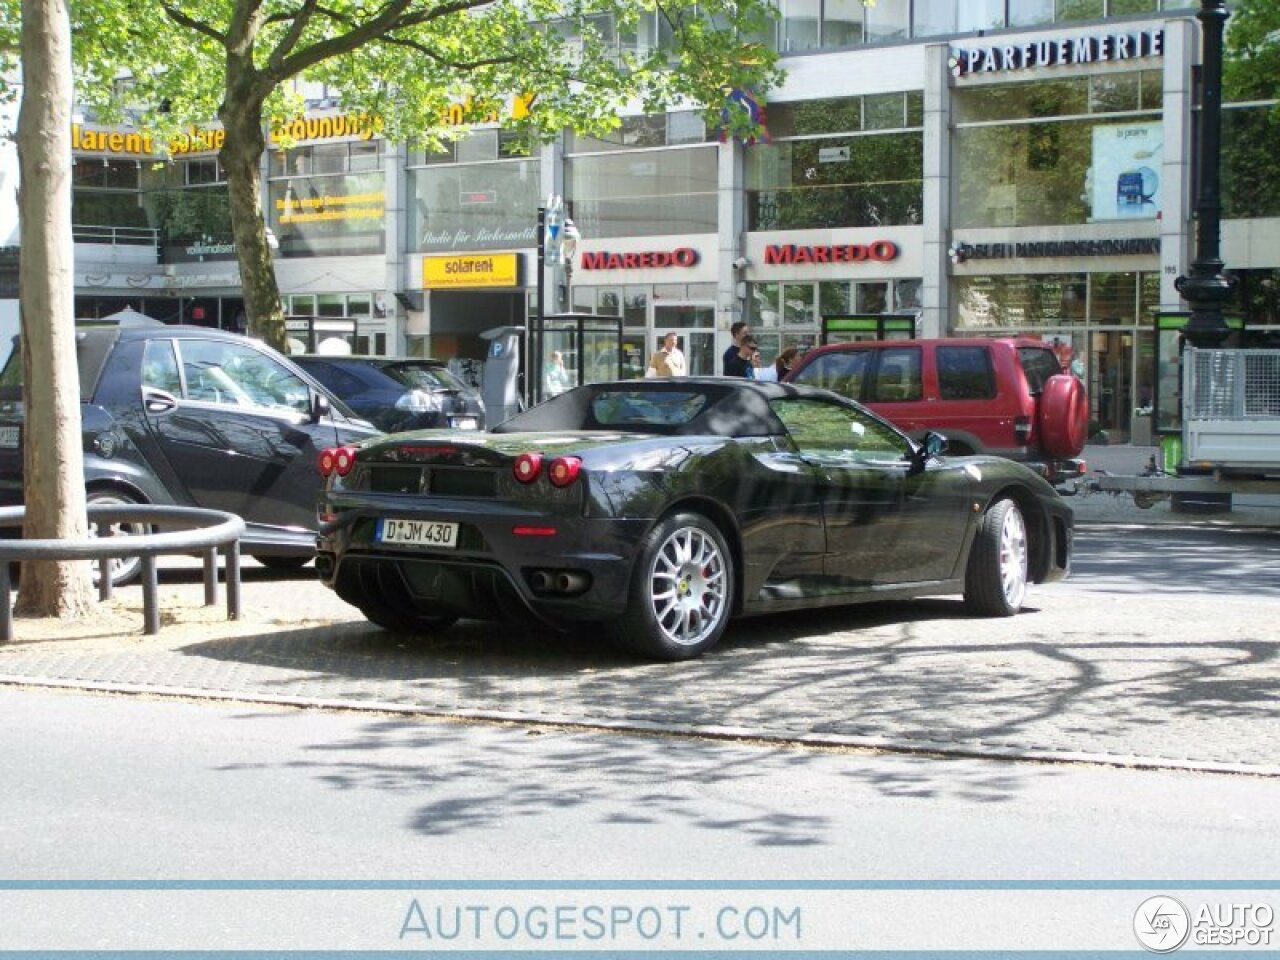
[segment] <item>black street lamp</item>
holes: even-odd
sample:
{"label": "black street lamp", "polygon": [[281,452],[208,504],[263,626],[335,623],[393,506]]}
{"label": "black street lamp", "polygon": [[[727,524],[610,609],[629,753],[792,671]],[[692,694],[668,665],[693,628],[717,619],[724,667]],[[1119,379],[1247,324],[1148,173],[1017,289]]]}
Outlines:
{"label": "black street lamp", "polygon": [[1225,274],[1220,252],[1221,201],[1219,188],[1220,178],[1222,70],[1224,25],[1229,13],[1223,0],[1203,0],[1197,15],[1202,31],[1201,106],[1196,146],[1197,182],[1195,257],[1188,272],[1175,280],[1175,287],[1192,308],[1183,336],[1192,346],[1208,348],[1220,345],[1229,333],[1222,310],[1231,295],[1235,279]]}

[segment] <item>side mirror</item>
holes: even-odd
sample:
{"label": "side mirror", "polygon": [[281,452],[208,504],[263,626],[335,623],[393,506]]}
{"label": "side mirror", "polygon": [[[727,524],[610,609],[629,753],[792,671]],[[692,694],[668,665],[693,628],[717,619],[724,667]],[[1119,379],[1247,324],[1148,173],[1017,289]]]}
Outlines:
{"label": "side mirror", "polygon": [[313,424],[318,423],[330,415],[331,411],[331,405],[328,397],[321,393],[313,391],[311,396],[310,409],[310,420]]}
{"label": "side mirror", "polygon": [[915,474],[924,471],[928,461],[943,454],[947,450],[948,444],[947,438],[943,435],[934,431],[927,431],[921,439],[918,445],[914,446],[910,458],[910,473]]}

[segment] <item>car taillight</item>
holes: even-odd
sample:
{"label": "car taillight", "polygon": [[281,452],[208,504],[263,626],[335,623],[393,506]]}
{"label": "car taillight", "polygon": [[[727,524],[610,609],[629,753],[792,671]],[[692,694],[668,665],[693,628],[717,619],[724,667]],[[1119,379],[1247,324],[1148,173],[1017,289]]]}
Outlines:
{"label": "car taillight", "polygon": [[513,474],[518,483],[529,484],[536,480],[541,470],[542,458],[541,453],[525,453],[518,456],[513,465]]}
{"label": "car taillight", "polygon": [[567,487],[577,479],[581,469],[581,459],[574,456],[558,457],[551,463],[548,474],[551,483],[557,487]]}
{"label": "car taillight", "polygon": [[356,448],[348,446],[332,448],[326,448],[319,454],[317,467],[321,475],[327,478],[335,473],[339,476],[347,476],[355,465],[356,453]]}
{"label": "car taillight", "polygon": [[1017,416],[1014,421],[1014,428],[1015,440],[1018,445],[1024,446],[1029,443],[1032,427],[1032,422],[1030,417],[1026,416]]}

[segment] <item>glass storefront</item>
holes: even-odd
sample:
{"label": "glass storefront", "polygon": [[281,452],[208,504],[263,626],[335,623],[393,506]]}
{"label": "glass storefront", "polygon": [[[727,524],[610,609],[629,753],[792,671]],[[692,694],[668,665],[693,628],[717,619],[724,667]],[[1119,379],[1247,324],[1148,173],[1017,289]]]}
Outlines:
{"label": "glass storefront", "polygon": [[440,151],[412,154],[409,159],[406,220],[408,250],[434,253],[531,247],[536,245],[537,208],[542,199],[539,158],[529,156],[528,142],[497,130],[481,130],[443,147]]}
{"label": "glass storefront", "polygon": [[382,140],[359,141],[306,145],[271,151],[267,203],[268,224],[280,244],[276,254],[281,257],[340,256],[383,253],[385,246],[385,195]]}
{"label": "glass storefront", "polygon": [[624,119],[618,132],[610,138],[571,136],[565,163],[566,197],[570,199],[572,216],[582,235],[594,238],[704,234],[717,232],[719,187],[718,146],[708,142],[708,133],[700,115],[688,111],[663,115]]}
{"label": "glass storefront", "polygon": [[750,231],[915,224],[923,220],[923,97],[919,91],[771,105],[768,119],[772,142],[752,144],[746,152],[747,223]]}
{"label": "glass storefront", "polygon": [[1133,219],[1155,220],[1159,212],[1163,143],[1161,117],[1162,83],[1159,71],[1143,71],[1030,83],[968,87],[954,91],[956,126],[952,147],[953,168],[952,225],[956,228],[1074,224]]}

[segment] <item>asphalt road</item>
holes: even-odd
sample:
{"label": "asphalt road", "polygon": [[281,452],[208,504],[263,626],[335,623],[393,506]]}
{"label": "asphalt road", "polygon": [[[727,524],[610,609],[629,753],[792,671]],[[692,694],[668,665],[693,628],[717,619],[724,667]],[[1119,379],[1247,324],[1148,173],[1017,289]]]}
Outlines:
{"label": "asphalt road", "polygon": [[349,712],[310,711],[0,688],[0,806],[4,880],[247,879],[635,880],[854,879],[1242,880],[1269,877],[1280,858],[1280,783],[1277,779],[974,760],[943,760],[666,737],[574,732],[524,725],[467,724]]}

